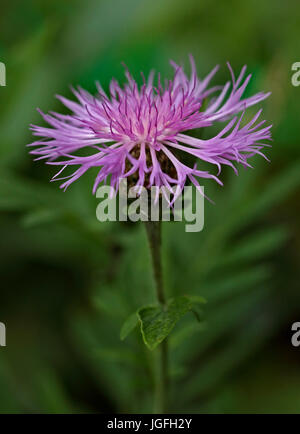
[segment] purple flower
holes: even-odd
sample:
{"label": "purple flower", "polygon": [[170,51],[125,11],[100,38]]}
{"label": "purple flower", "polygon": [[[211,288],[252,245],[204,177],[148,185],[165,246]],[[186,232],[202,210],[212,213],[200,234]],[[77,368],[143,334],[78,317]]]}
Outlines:
{"label": "purple flower", "polygon": [[[240,126],[245,109],[265,99],[270,94],[260,93],[248,98],[241,98],[252,75],[244,78],[246,69],[245,65],[236,80],[229,63],[232,83],[228,82],[224,86],[208,88],[208,84],[219,67],[215,67],[203,80],[198,79],[193,58],[191,57],[191,74],[189,79],[181,67],[171,62],[174,69],[174,79],[163,84],[158,74],[157,86],[153,85],[154,73],[150,72],[147,82],[142,74],[144,84],[139,88],[126,67],[127,82],[122,88],[116,80],[111,81],[108,96],[97,82],[98,94],[93,96],[83,89],[72,90],[79,102],[74,102],[61,96],[56,97],[73,112],[69,116],[53,112],[49,114],[40,113],[51,128],[30,125],[34,136],[43,137],[29,146],[39,146],[31,152],[39,159],[47,159],[50,164],[62,166],[61,170],[54,176],[53,181],[68,166],[80,166],[70,175],[59,179],[65,180],[61,187],[66,188],[92,167],[100,167],[93,188],[94,193],[101,181],[108,182],[117,190],[120,178],[127,178],[138,187],[164,186],[170,189],[176,186],[176,196],[180,193],[188,180],[200,189],[197,178],[212,178],[222,185],[218,177],[222,165],[229,165],[237,172],[234,162],[250,167],[249,158],[256,154],[263,156],[262,150],[266,145],[263,141],[271,139],[270,130],[271,126],[263,126],[265,120],[257,123],[261,110],[246,125]],[[210,126],[216,121],[225,121],[233,115],[242,112],[239,118],[235,117],[226,124],[216,136],[206,140],[199,139],[185,133],[190,130]],[[204,161],[217,166],[217,175],[197,168],[197,161],[200,163]],[[185,154],[190,154],[191,164],[185,163]],[[88,148],[89,154],[82,155],[83,148]]]}

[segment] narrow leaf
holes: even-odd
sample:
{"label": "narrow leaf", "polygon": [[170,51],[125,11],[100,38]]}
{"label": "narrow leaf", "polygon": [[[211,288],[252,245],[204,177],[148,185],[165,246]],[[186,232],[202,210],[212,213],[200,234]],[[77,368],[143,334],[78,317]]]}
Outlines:
{"label": "narrow leaf", "polygon": [[138,314],[140,322],[143,339],[148,348],[151,350],[155,349],[169,334],[180,319],[188,312],[192,310],[195,305],[205,302],[203,298],[199,297],[179,296],[168,301],[166,306],[154,305],[150,305],[139,309]]}
{"label": "narrow leaf", "polygon": [[134,330],[138,323],[138,316],[136,312],[135,312],[127,318],[127,319],[124,323],[121,329],[120,335],[120,339],[123,340]]}

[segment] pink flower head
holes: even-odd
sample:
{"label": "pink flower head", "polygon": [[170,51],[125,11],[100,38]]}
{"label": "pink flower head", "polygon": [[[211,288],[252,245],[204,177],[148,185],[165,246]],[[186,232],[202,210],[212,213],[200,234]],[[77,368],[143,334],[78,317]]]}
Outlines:
{"label": "pink flower head", "polygon": [[[61,96],[56,97],[73,112],[69,116],[53,112],[49,114],[40,113],[51,128],[30,125],[34,136],[43,137],[29,146],[39,146],[31,152],[39,159],[47,159],[50,164],[63,166],[53,179],[58,180],[57,176],[68,166],[79,166],[72,174],[65,177],[61,188],[66,188],[92,167],[100,167],[93,188],[94,193],[101,181],[108,182],[117,190],[120,178],[127,178],[138,187],[164,186],[169,189],[176,187],[176,196],[180,193],[188,180],[200,189],[197,178],[212,178],[222,185],[218,177],[222,165],[230,165],[237,174],[234,162],[250,167],[249,158],[256,154],[264,156],[261,149],[268,145],[262,142],[271,138],[270,131],[271,126],[263,126],[265,120],[257,123],[261,110],[246,125],[240,126],[245,109],[265,99],[269,93],[259,93],[248,98],[241,98],[252,75],[245,76],[245,65],[236,80],[229,64],[232,82],[227,82],[224,86],[208,88],[209,82],[219,67],[215,67],[203,80],[198,79],[193,58],[191,57],[191,73],[190,78],[185,74],[182,68],[173,62],[174,74],[173,80],[162,82],[159,74],[156,87],[153,83],[155,73],[151,72],[147,80],[143,77],[143,85],[139,87],[126,68],[127,82],[122,88],[116,80],[111,81],[108,96],[98,83],[98,93],[94,96],[80,88],[73,91],[79,102],[74,102]],[[193,129],[211,126],[216,121],[223,121],[241,112],[240,116],[229,121],[215,137],[205,140],[189,136],[186,132]],[[197,162],[206,161],[218,167],[217,175],[197,168]],[[192,155],[193,163],[189,165],[183,162],[185,153]],[[84,156],[79,155],[84,147],[90,152]]]}

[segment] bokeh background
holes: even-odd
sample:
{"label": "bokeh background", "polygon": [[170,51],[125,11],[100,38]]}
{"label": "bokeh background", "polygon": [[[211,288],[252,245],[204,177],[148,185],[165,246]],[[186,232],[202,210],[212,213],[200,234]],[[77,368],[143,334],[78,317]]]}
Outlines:
{"label": "bokeh background", "polygon": [[144,347],[138,330],[122,343],[119,337],[120,327],[128,315],[141,305],[153,300],[153,284],[144,230],[141,224],[98,223],[95,214],[97,200],[91,193],[94,173],[87,174],[64,194],[49,178],[55,173],[51,167],[31,160],[24,145],[32,141],[28,124],[42,122],[36,109],[62,111],[63,107],[53,96],[58,93],[71,97],[69,86],[79,84],[94,93],[96,79],[106,88],[112,75],[123,82],[123,60],[135,75],[155,69],[171,78],[170,58],[188,67],[188,53],[193,53],[201,77],[218,63],[221,67],[213,82],[221,85],[230,78],[225,63],[229,60],[237,73],[245,63],[253,76],[247,94],[261,90],[273,92],[263,105],[264,117],[273,123],[273,149],[267,152],[272,163],[256,158],[253,170],[242,170],[237,178],[230,169],[223,171],[224,187],[216,187],[213,182],[205,183],[206,192],[217,204],[206,203],[204,232],[185,233],[182,223],[163,223],[165,279],[169,295],[188,293],[204,296],[208,302],[203,312],[204,322],[199,324],[189,314],[177,325],[170,338],[172,384],[169,407],[170,412],[236,413],[241,412],[300,413],[300,349],[291,345],[291,324],[300,319],[299,270],[300,130],[299,114],[300,89],[291,85],[291,64],[300,60],[299,41],[300,8],[298,0],[281,1],[197,0],[12,0],[1,5],[1,27],[0,59],[7,67],[7,86],[0,88],[0,268],[1,275],[0,320],[7,325],[7,347],[0,347],[0,412],[150,412],[152,407],[153,377],[151,362],[153,355]]}

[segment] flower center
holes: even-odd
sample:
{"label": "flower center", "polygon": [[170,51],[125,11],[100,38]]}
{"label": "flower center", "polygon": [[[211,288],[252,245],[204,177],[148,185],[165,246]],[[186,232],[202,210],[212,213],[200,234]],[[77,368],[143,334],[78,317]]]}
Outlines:
{"label": "flower center", "polygon": [[[159,164],[162,171],[173,179],[177,179],[177,173],[175,168],[173,164],[163,151],[155,151],[157,160]],[[135,186],[139,179],[139,174],[137,168],[136,172],[131,175],[127,178],[129,188]],[[147,144],[145,150],[147,168],[151,168],[153,164],[150,150]],[[140,158],[140,144],[138,144],[130,151],[130,155],[137,160]],[[151,172],[145,172],[145,178],[143,186],[147,188],[149,183],[150,177]],[[125,173],[129,172],[132,169],[133,165],[127,158],[125,164],[125,169],[126,167]]]}

